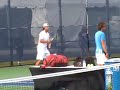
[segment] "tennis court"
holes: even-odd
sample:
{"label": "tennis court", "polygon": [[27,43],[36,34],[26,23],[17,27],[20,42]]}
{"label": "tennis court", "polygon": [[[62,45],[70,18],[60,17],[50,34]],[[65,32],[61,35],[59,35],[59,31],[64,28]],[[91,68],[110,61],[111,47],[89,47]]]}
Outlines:
{"label": "tennis court", "polygon": [[[104,75],[103,76],[103,71],[105,67],[95,67],[89,68],[71,67],[73,68],[68,67],[64,67],[58,68],[58,67],[42,69],[38,67],[30,67],[33,66],[35,62],[37,51],[37,46],[38,42],[39,34],[43,29],[43,23],[48,23],[50,27],[49,26],[49,31],[51,38],[54,38],[52,42],[52,46],[49,50],[51,54],[57,53],[58,54],[62,54],[70,58],[79,57],[85,58],[88,56],[95,56],[95,44],[94,35],[97,30],[97,26],[99,22],[105,22],[107,27],[107,31],[105,32],[107,44],[108,53],[110,54],[110,57],[120,57],[120,29],[119,31],[120,25],[120,0],[0,0],[0,58],[0,90],[104,90],[103,88],[105,83],[103,79]],[[17,61],[25,62],[22,67],[17,65]],[[81,85],[80,89],[77,88]],[[119,84],[117,81],[116,85]],[[102,84],[102,86],[98,86]]]}
{"label": "tennis court", "polygon": [[[0,76],[0,80],[7,79],[16,78],[28,76],[31,76],[31,73],[29,69],[29,65],[25,65],[27,66],[21,66],[7,67],[0,68],[0,73],[1,71]],[[34,83],[31,79],[30,81],[17,82],[13,84],[11,83],[4,84],[0,84],[0,90],[34,90]]]}

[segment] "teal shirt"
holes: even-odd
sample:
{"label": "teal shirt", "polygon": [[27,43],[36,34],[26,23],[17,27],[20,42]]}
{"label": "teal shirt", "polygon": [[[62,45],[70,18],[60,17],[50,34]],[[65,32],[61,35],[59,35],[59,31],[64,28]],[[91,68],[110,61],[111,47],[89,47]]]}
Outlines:
{"label": "teal shirt", "polygon": [[100,31],[97,31],[95,34],[95,39],[96,49],[96,53],[103,53],[103,50],[101,41],[104,40],[106,43],[106,38],[104,32]]}

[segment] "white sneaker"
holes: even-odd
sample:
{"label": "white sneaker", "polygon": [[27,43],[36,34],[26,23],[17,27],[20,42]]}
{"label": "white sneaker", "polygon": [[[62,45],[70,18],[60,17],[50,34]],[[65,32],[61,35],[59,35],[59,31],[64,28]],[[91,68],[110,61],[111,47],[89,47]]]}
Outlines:
{"label": "white sneaker", "polygon": [[22,65],[21,61],[18,61],[18,65],[22,66],[20,65]]}

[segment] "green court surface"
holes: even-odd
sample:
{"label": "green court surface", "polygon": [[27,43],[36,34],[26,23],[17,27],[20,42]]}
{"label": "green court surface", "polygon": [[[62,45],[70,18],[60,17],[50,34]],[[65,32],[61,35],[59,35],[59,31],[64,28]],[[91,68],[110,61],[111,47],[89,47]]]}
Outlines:
{"label": "green court surface", "polygon": [[20,66],[8,67],[4,67],[0,68],[0,80],[3,79],[7,79],[16,78],[20,77],[31,76],[30,70],[29,69],[29,65],[25,65],[27,66]]}

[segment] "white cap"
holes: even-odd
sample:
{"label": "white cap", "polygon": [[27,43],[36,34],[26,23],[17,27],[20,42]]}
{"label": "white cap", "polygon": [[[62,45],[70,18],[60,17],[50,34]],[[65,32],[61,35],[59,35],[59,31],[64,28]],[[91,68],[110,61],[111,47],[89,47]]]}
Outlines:
{"label": "white cap", "polygon": [[48,23],[44,23],[43,26],[44,27],[49,26]]}

